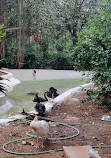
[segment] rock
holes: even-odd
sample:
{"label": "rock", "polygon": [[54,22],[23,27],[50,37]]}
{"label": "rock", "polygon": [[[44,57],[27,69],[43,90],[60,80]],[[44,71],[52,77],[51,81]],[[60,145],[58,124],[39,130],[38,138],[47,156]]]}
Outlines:
{"label": "rock", "polygon": [[88,116],[89,116],[88,112],[85,112],[85,115]]}
{"label": "rock", "polygon": [[96,137],[94,137],[92,138],[97,140],[99,138]]}
{"label": "rock", "polygon": [[36,91],[32,92],[29,92],[26,94],[31,95],[35,95],[36,93],[40,94]]}
{"label": "rock", "polygon": [[22,141],[22,144],[25,145],[28,143],[26,141]]}
{"label": "rock", "polygon": [[31,145],[34,146],[34,144],[35,143],[31,142]]}

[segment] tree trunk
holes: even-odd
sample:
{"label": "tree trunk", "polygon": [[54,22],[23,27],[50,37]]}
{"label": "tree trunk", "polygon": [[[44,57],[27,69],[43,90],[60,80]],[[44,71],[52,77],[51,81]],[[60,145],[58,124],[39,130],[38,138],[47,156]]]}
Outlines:
{"label": "tree trunk", "polygon": [[25,4],[25,0],[23,0],[22,5],[23,17],[22,15],[23,19],[22,30],[21,34],[22,32],[22,40],[21,38],[22,43],[21,48],[22,46],[22,59],[21,57],[22,67],[23,67],[24,60],[25,48],[25,30],[24,26],[25,12],[25,6],[24,8]]}
{"label": "tree trunk", "polygon": [[77,30],[75,29],[73,29],[73,33],[71,34],[73,43],[74,47],[75,46],[77,41],[78,41],[77,34],[76,35]]}
{"label": "tree trunk", "polygon": [[22,13],[24,17],[24,13],[22,3],[25,1],[22,2],[21,0],[19,1],[18,12],[18,25],[19,29],[17,31],[17,39],[18,43],[17,56],[17,64],[19,69],[21,69],[23,67],[24,57],[24,51],[25,53],[24,46],[24,30],[22,22]]}
{"label": "tree trunk", "polygon": [[[38,52],[39,48],[39,40],[37,39],[33,41],[35,41],[36,48],[36,52]],[[38,38],[38,37],[37,36],[37,38]]]}
{"label": "tree trunk", "polygon": [[2,60],[5,56],[5,37],[1,38],[1,58]]}
{"label": "tree trunk", "polygon": [[74,29],[72,29],[70,24],[67,24],[67,28],[71,35],[72,41],[74,46],[75,46],[77,41],[78,41],[77,34],[76,35],[77,30],[76,27],[77,29],[77,24],[76,24]]}
{"label": "tree trunk", "polygon": [[[1,9],[2,7],[1,12],[1,19],[0,20],[2,25],[4,26],[5,24],[5,9],[4,4],[5,6],[4,1],[5,0],[1,0]],[[0,51],[1,58],[2,60],[5,56],[5,39],[7,38],[3,37],[2,36],[1,41],[0,48],[1,46]],[[3,30],[4,32],[4,29]]]}
{"label": "tree trunk", "polygon": [[21,54],[22,56],[21,51],[21,31],[20,27],[17,31],[17,37],[18,43],[17,56],[17,63],[19,70],[21,67]]}

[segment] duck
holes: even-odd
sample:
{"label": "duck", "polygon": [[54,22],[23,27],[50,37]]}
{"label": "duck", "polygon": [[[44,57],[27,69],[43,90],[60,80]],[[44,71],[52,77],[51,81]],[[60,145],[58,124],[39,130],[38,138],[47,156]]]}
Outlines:
{"label": "duck", "polygon": [[39,116],[44,117],[46,116],[46,109],[45,105],[40,103],[36,103],[35,107],[34,107],[36,111],[37,111]]}
{"label": "duck", "polygon": [[45,92],[49,98],[54,98],[58,96],[60,94],[57,93],[57,89],[53,88],[55,87],[51,87],[48,89],[50,90]]}
{"label": "duck", "polygon": [[[49,124],[44,120],[38,120],[38,118],[36,114],[35,117],[31,123],[30,122],[30,127],[31,127],[34,133],[37,137],[37,147],[39,147],[38,142],[38,137],[42,137],[45,138],[45,141],[47,137],[49,132]],[[43,148],[44,147],[43,144],[43,142],[41,146]]]}
{"label": "duck", "polygon": [[35,99],[34,97],[33,102],[39,102],[37,103],[48,101],[47,97],[46,96],[46,91],[44,94],[44,98],[38,96],[38,93],[35,94]]}

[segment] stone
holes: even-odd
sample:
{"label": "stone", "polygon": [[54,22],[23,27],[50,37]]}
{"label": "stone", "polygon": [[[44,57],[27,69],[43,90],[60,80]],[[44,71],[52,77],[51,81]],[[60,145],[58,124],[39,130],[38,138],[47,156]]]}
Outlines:
{"label": "stone", "polygon": [[88,150],[89,148],[92,152],[93,151],[92,147],[88,145],[89,146],[63,146],[65,158],[89,158]]}

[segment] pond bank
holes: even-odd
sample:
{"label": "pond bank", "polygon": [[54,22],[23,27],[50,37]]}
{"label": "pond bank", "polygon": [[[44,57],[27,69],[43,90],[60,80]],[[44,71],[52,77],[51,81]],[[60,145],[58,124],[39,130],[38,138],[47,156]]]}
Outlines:
{"label": "pond bank", "polygon": [[17,79],[12,75],[14,74],[8,71],[9,70],[5,71],[0,69],[1,74],[3,74],[1,77],[4,79],[0,81],[0,82],[4,83],[4,85],[6,88],[8,92],[12,90],[14,86],[21,83],[21,81]]}
{"label": "pond bank", "polygon": [[[78,92],[82,92],[84,88],[85,88],[92,85],[92,83],[87,83],[89,84],[84,84],[84,85],[73,88],[63,93],[57,97],[52,101],[44,103],[44,104],[46,107],[46,111],[49,112],[51,111],[52,107],[58,105],[62,102],[66,100],[67,98],[72,96],[73,94]],[[0,125],[7,125],[10,124],[8,123],[17,119],[21,119],[25,117],[22,115],[15,115],[15,116],[7,118],[8,119],[0,119]],[[35,111],[31,111],[28,113],[37,113]],[[77,101],[76,99],[75,101]]]}

